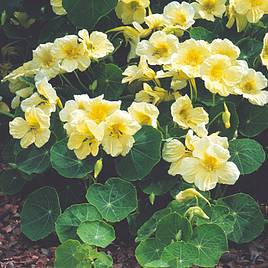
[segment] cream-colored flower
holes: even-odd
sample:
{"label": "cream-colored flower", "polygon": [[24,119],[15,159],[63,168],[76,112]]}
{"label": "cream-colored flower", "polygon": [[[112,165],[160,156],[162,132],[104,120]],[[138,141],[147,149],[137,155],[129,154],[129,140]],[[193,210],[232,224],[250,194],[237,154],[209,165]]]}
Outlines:
{"label": "cream-colored flower", "polygon": [[60,61],[60,66],[64,71],[68,72],[72,72],[77,69],[81,70],[79,71],[84,71],[90,66],[91,60],[87,53],[86,54],[86,49],[83,43],[79,43],[78,37],[75,35],[68,35],[64,37],[56,39],[54,43],[54,46],[52,50],[52,55]]}
{"label": "cream-colored flower", "polygon": [[194,8],[196,12],[196,18],[201,18],[210,21],[215,21],[215,17],[222,18],[222,17],[226,10],[226,5],[225,7],[226,0],[196,0],[197,2],[192,3],[192,5]]}
{"label": "cream-colored flower", "polygon": [[172,2],[165,6],[164,11],[164,15],[167,19],[170,25],[172,25],[177,27],[183,30],[185,30],[191,27],[195,22],[194,20],[195,12],[194,8],[189,3],[185,2],[180,3],[175,1]]}
{"label": "cream-colored flower", "polygon": [[249,100],[249,102],[255,105],[257,105],[262,106],[268,103],[268,91],[264,90],[263,89],[267,88],[268,82],[264,75],[260,72],[257,72],[253,69],[249,69],[244,71],[241,81],[236,87],[235,93],[241,95],[245,98]]}
{"label": "cream-colored flower", "polygon": [[146,83],[144,83],[143,86],[143,90],[139,91],[135,96],[135,101],[138,102],[144,102],[151,103],[155,105],[158,105],[160,102],[174,100],[174,95],[170,94],[168,91],[163,88],[158,87],[154,87],[154,89],[149,85]]}
{"label": "cream-colored flower", "polygon": [[243,15],[247,17],[248,22],[253,23],[257,23],[263,16],[263,15],[268,13],[268,2],[264,0],[230,0],[230,5],[233,6],[233,7],[237,13]]}
{"label": "cream-colored flower", "polygon": [[32,77],[39,71],[33,63],[33,61],[28,61],[21,66],[14,70],[2,79],[3,82],[8,81],[14,80],[24,76],[27,77]]}
{"label": "cream-colored flower", "polygon": [[67,13],[63,6],[62,2],[64,1],[62,0],[50,0],[50,3],[52,7],[54,13],[58,15],[66,15]]}
{"label": "cream-colored flower", "polygon": [[198,107],[194,108],[190,99],[187,94],[185,96],[177,98],[175,102],[172,104],[171,108],[171,112],[173,119],[174,123],[175,122],[184,129],[188,129],[190,128],[196,132],[199,136],[203,136],[207,134],[207,132],[205,128],[205,125],[209,122],[209,118],[208,114],[202,107]]}
{"label": "cream-colored flower", "polygon": [[168,171],[168,174],[175,176],[177,173],[178,166],[180,166],[181,162],[181,161],[187,154],[187,150],[185,147],[179,140],[175,139],[169,139],[164,145],[162,152],[162,156],[164,160],[171,163],[170,167]]}
{"label": "cream-colored flower", "polygon": [[46,78],[45,78],[36,83],[37,93],[34,93],[33,95],[26,99],[22,101],[21,106],[22,110],[25,111],[29,108],[33,106],[37,107],[44,111],[47,114],[49,114],[56,111],[56,106],[58,102],[59,104],[59,99],[55,90],[52,86],[47,80]]}
{"label": "cream-colored flower", "polygon": [[263,45],[264,43],[263,48],[261,54],[261,58],[263,65],[265,65],[267,68],[268,70],[268,33],[267,33],[264,38]]}
{"label": "cream-colored flower", "polygon": [[166,20],[163,14],[152,14],[144,18],[146,24],[151,31],[153,30],[157,30],[157,31],[161,30],[165,27],[166,23]]}
{"label": "cream-colored flower", "polygon": [[119,19],[122,19],[123,24],[130,24],[135,21],[139,23],[143,23],[146,15],[146,8],[148,8],[150,4],[150,0],[119,0],[117,5],[115,9],[116,14]]}
{"label": "cream-colored flower", "polygon": [[240,66],[234,65],[230,58],[224,55],[214,55],[205,60],[205,61],[202,65],[200,71],[202,79],[205,81],[205,86],[210,92],[214,94],[218,94],[222,96],[227,96],[234,93],[234,88],[241,80],[243,72],[243,68]]}
{"label": "cream-colored flower", "polygon": [[52,54],[52,49],[55,45],[52,43],[47,43],[45,44],[40,44],[33,52],[33,64],[37,67],[35,68],[40,70],[49,78],[53,78],[57,76],[60,72],[59,61],[59,59]]}
{"label": "cream-colored flower", "polygon": [[78,159],[84,159],[88,156],[91,155],[96,157],[99,151],[99,147],[103,138],[104,132],[104,124],[96,124],[94,121],[90,120],[86,120],[76,125],[76,127],[72,133],[71,131],[69,138],[68,143],[67,145],[70,150],[74,150],[75,153]]}
{"label": "cream-colored flower", "polygon": [[209,57],[210,53],[209,48],[209,44],[203,40],[199,40],[189,39],[178,45],[177,53],[173,55],[171,63],[172,67],[173,70],[180,71],[184,72],[189,78],[193,78],[200,77],[200,68],[204,61]]}
{"label": "cream-colored flower", "polygon": [[128,66],[126,70],[123,72],[123,76],[126,76],[122,79],[122,83],[129,83],[129,84],[136,80],[145,81],[149,81],[154,79],[156,75],[156,74],[153,69],[152,69],[148,66],[147,61],[145,56],[141,56],[140,59],[139,65],[134,65]]}
{"label": "cream-colored flower", "polygon": [[228,39],[214,39],[210,45],[210,49],[212,54],[218,54],[228,56],[232,61],[236,61],[238,58],[240,54],[240,48],[235,45]]}
{"label": "cream-colored flower", "polygon": [[226,26],[226,27],[230,29],[234,24],[235,23],[236,23],[236,27],[238,32],[242,32],[247,26],[248,25],[248,21],[246,15],[242,15],[236,12],[236,11],[233,5],[229,5],[227,8],[227,12],[228,20]]}
{"label": "cream-colored flower", "polygon": [[154,65],[158,65],[167,64],[171,63],[171,58],[173,54],[177,51],[179,42],[177,37],[171,34],[165,34],[167,33],[161,31],[157,31],[151,35],[150,39],[141,41],[137,46],[136,53],[139,56],[145,56],[147,59],[149,64]]}
{"label": "cream-colored flower", "polygon": [[125,111],[116,111],[110,116],[106,119],[104,135],[102,143],[103,148],[106,153],[114,157],[121,155],[126,156],[133,146],[135,141],[133,136],[141,127],[131,116],[130,114]]}
{"label": "cream-colored flower", "polygon": [[159,115],[159,111],[157,107],[154,105],[149,103],[143,102],[138,102],[140,103],[133,102],[129,108],[128,109],[129,114],[141,125],[149,125],[155,127],[153,128],[157,128],[157,119]]}
{"label": "cream-colored flower", "polygon": [[195,143],[194,149],[192,153],[194,155],[191,157],[186,157],[181,160],[181,163],[178,168],[177,173],[181,175],[185,181],[189,183],[193,183],[202,191],[207,191],[215,188],[217,183],[232,185],[238,180],[240,173],[236,165],[232,162],[228,161],[230,157],[230,152],[219,144],[212,143],[210,139],[205,137]]}
{"label": "cream-colored flower", "polygon": [[49,131],[50,123],[50,117],[38,108],[33,107],[28,109],[25,113],[25,119],[18,117],[9,123],[10,130],[10,134],[16,139],[21,139],[20,143],[22,148],[26,148],[34,143],[38,148],[42,147],[46,143],[47,143],[50,137],[50,129]]}
{"label": "cream-colored flower", "polygon": [[88,31],[85,29],[78,31],[78,36],[80,37],[80,41],[84,44],[86,48],[86,52],[87,52],[89,57],[95,59],[103,58],[114,51],[114,47],[112,43],[109,41],[106,34],[101,32],[95,31],[93,32],[89,35]]}

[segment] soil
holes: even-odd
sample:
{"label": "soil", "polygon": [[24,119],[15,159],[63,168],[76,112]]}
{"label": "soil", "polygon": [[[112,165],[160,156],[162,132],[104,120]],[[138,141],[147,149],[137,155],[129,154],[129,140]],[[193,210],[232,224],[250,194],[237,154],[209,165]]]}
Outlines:
{"label": "soil", "polygon": [[[5,196],[0,194],[0,268],[52,268],[55,255],[55,249],[57,245],[57,239],[53,235],[45,240],[36,242],[31,242],[21,233],[20,226],[20,213],[22,202],[19,196]],[[268,268],[268,229],[259,238],[249,244],[238,247],[234,245],[231,245],[231,250],[223,256],[216,268]],[[132,245],[116,242],[108,248],[107,253],[113,257],[115,263],[113,268],[140,268],[135,259],[134,254],[134,244]],[[264,208],[266,216],[268,209]]]}

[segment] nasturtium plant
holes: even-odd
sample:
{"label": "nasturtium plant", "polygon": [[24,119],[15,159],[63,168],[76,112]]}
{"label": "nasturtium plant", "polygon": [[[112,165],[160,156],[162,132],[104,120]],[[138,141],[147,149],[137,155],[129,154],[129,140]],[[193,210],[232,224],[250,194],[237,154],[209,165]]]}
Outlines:
{"label": "nasturtium plant", "polygon": [[[262,234],[266,221],[258,203],[264,201],[252,189],[264,183],[267,150],[268,108],[267,74],[268,61],[267,6],[265,1],[228,0],[224,1],[142,0],[43,0],[30,7],[27,0],[13,1],[3,0],[0,5],[1,32],[0,97],[1,156],[0,191],[8,195],[22,193],[26,198],[20,215],[22,231],[29,240],[37,241],[51,235],[58,236],[54,268],[112,268],[113,259],[106,247],[125,238],[136,243],[135,257],[142,268],[170,268],[215,267],[224,253],[228,251],[228,241],[238,244],[248,243]],[[246,193],[250,191],[257,200]]]}

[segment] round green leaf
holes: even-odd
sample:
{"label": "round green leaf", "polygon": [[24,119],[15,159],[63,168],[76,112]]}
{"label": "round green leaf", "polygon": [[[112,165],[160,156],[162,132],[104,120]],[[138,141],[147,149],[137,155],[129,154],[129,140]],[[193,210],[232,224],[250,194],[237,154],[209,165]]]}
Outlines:
{"label": "round green leaf", "polygon": [[40,174],[44,172],[48,169],[50,165],[49,156],[49,152],[47,149],[43,148],[37,148],[33,146],[32,146],[27,149],[23,150],[19,152],[16,158],[16,164],[18,169],[25,173],[29,175],[36,174]]}
{"label": "round green leaf", "polygon": [[103,252],[99,252],[98,255],[98,257],[95,262],[96,268],[111,268],[113,265],[113,260],[111,256],[106,254]]}
{"label": "round green leaf", "polygon": [[204,225],[197,226],[194,230],[193,236],[191,242],[198,250],[198,256],[194,264],[198,266],[205,267],[212,267],[216,266],[222,254],[228,250],[227,238],[224,232],[218,225],[212,224],[202,224]]}
{"label": "round green leaf", "polygon": [[184,241],[181,241],[170,244],[164,250],[162,254],[161,259],[169,264],[169,267],[174,268],[185,268],[192,267],[198,257],[198,251],[196,247],[188,243],[182,242]]}
{"label": "round green leaf", "polygon": [[74,256],[81,245],[79,241],[75,240],[67,240],[61,245],[57,247],[55,254],[56,259],[55,260],[55,268],[62,268],[71,267],[76,268],[79,262],[79,260]]}
{"label": "round green leaf", "polygon": [[31,193],[27,198],[23,206],[21,214],[22,228],[22,232],[30,239],[34,241],[40,240],[50,234],[54,229],[55,222],[61,211],[59,202],[58,195],[55,189],[51,187],[43,187]]}
{"label": "round green leaf", "polygon": [[199,26],[197,27],[192,27],[190,30],[190,37],[196,40],[204,40],[209,42],[213,41],[216,37],[216,35],[212,32],[203,27]]}
{"label": "round green leaf", "polygon": [[264,162],[266,158],[265,152],[264,151],[262,145],[257,142],[257,141],[250,139],[238,139],[230,142],[230,147],[229,149],[231,154],[231,158],[230,161],[232,161],[236,164],[242,175],[249,174],[253,173],[254,172],[260,168]]}
{"label": "round green leaf", "polygon": [[69,239],[78,239],[78,237],[76,233],[78,226],[83,222],[88,221],[92,221],[101,220],[102,218],[100,214],[95,207],[89,204],[78,204],[70,207],[65,210],[58,218],[55,225],[56,232],[61,243]]}
{"label": "round green leaf", "polygon": [[112,100],[118,100],[118,99],[122,94],[125,88],[125,85],[121,82],[123,77],[122,75],[122,71],[117,65],[113,64],[105,64],[102,69],[98,72],[97,77],[97,88],[94,92],[94,95],[99,95],[104,94],[105,99]]}
{"label": "round green leaf", "polygon": [[141,226],[137,232],[137,236],[135,240],[137,242],[139,242],[147,239],[156,231],[157,227],[157,225],[162,218],[167,215],[170,214],[171,210],[166,208],[165,208],[154,213],[149,220],[148,220]]}
{"label": "round green leaf", "polygon": [[145,266],[145,268],[168,268],[170,267],[167,263],[162,260],[157,260],[153,261],[149,263],[148,262]]}
{"label": "round green leaf", "polygon": [[116,159],[116,168],[119,176],[127,180],[133,181],[142,179],[149,174],[153,167],[160,161],[161,157],[161,142],[162,140],[160,132],[152,127],[148,126],[144,126],[141,130],[136,133],[134,137],[135,139],[135,143],[133,147],[126,157],[120,157]]}
{"label": "round green leaf", "polygon": [[230,234],[228,238],[233,241],[237,243],[246,243],[251,241],[261,234],[264,229],[264,218],[262,213],[258,205],[254,199],[250,196],[246,194],[241,193],[226,197],[220,200],[219,199],[219,203],[229,207],[232,215],[235,221],[234,226],[234,231]]}
{"label": "round green leaf", "polygon": [[15,170],[4,170],[6,171],[2,171],[0,175],[0,191],[7,195],[12,195],[18,193],[24,186],[26,182],[24,178]]}
{"label": "round green leaf", "polygon": [[210,120],[209,131],[211,132],[215,132],[220,131],[220,135],[231,139],[234,137],[235,133],[236,132],[239,125],[239,119],[236,111],[236,107],[233,103],[229,102],[226,102],[228,109],[231,114],[230,123],[231,127],[229,128],[225,128],[222,117],[222,113],[224,112],[224,103],[221,103],[210,109],[210,113],[209,114]]}
{"label": "round green leaf", "polygon": [[83,178],[87,176],[93,170],[94,166],[94,160],[90,157],[84,160],[79,160],[76,156],[73,151],[69,150],[67,146],[67,139],[63,139],[52,146],[50,153],[50,160],[53,168],[56,169],[59,174],[64,177],[69,178]]}
{"label": "round green leaf", "polygon": [[219,205],[214,205],[211,207],[206,209],[205,211],[209,218],[208,220],[201,218],[197,217],[197,225],[205,224],[212,223],[210,224],[215,224],[221,227],[226,234],[227,235],[233,232],[234,228],[235,219],[234,218],[231,214],[231,212],[229,208],[225,206]]}
{"label": "round green leaf", "polygon": [[92,0],[63,0],[63,5],[65,9],[67,12],[67,16],[73,24],[79,28],[84,28],[93,29],[96,24],[101,18],[105,16],[116,6],[117,2],[117,0],[98,0],[100,1]]}
{"label": "round green leaf", "polygon": [[132,212],[137,208],[137,195],[135,187],[130,183],[121,179],[117,178],[111,178],[106,181],[105,185],[95,184],[89,187],[86,197],[89,203],[95,206],[101,214],[104,219],[110,222],[117,222],[122,220],[128,216]]}
{"label": "round green leaf", "polygon": [[140,265],[144,267],[146,264],[160,259],[163,249],[163,247],[159,242],[158,240],[151,238],[153,239],[148,239],[141,242],[137,248],[136,247],[135,255]]}
{"label": "round green leaf", "polygon": [[106,247],[115,239],[115,233],[114,228],[110,225],[104,222],[100,221],[95,221],[91,222],[84,222],[80,224],[77,230],[77,233],[81,240],[85,243],[99,247],[105,248]]}
{"label": "round green leaf", "polygon": [[187,219],[176,213],[172,213],[162,218],[157,225],[156,236],[157,240],[164,246],[166,246],[173,242],[176,242],[182,240],[186,241],[190,239],[192,234],[192,230],[190,222]]}
{"label": "round green leaf", "polygon": [[246,103],[243,103],[243,104],[239,106],[239,110],[240,126],[239,130],[241,134],[247,137],[254,137],[256,136],[268,128],[268,105],[262,106],[258,106]]}

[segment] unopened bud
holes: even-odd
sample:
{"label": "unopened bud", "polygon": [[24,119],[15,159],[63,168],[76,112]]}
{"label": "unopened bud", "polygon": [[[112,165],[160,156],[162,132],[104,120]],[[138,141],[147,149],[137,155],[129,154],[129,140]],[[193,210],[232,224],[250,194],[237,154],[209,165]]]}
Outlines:
{"label": "unopened bud", "polygon": [[95,163],[94,170],[94,178],[96,179],[99,175],[103,168],[103,163],[102,158],[96,161],[98,162]]}
{"label": "unopened bud", "polygon": [[208,221],[209,218],[207,214],[203,211],[203,209],[197,206],[193,206],[195,207],[191,207],[185,212],[185,216],[188,216],[189,214],[189,220],[190,220],[195,216],[205,219],[207,219]]}
{"label": "unopened bud", "polygon": [[179,202],[182,202],[196,198],[200,198],[204,200],[205,202],[209,204],[210,207],[210,202],[200,193],[195,189],[194,188],[190,188],[188,189],[187,189],[178,193],[176,196],[176,200]]}
{"label": "unopened bud", "polygon": [[227,127],[227,129],[231,127],[231,123],[230,121],[231,117],[231,113],[230,113],[226,104],[225,102],[224,104],[224,111],[222,115],[222,119],[225,126],[226,129]]}

